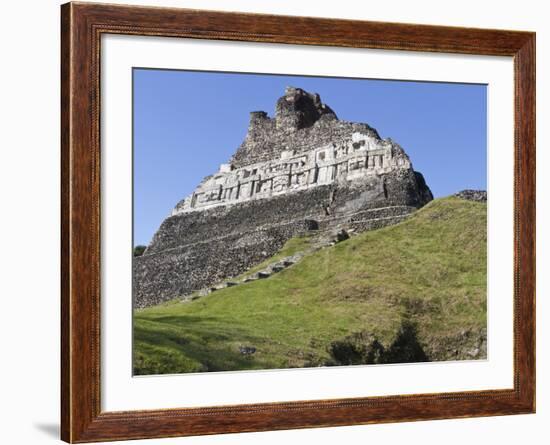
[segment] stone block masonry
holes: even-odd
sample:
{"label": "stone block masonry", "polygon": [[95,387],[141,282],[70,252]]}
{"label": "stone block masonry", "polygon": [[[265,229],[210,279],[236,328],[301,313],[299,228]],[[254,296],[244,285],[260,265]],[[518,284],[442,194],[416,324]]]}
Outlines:
{"label": "stone block masonry", "polygon": [[157,304],[211,286],[224,280],[239,275],[255,265],[274,255],[290,237],[307,233],[317,227],[314,221],[303,220],[245,232],[238,232],[178,246],[135,258],[134,267],[134,307],[141,308]]}
{"label": "stone block masonry", "polygon": [[271,119],[264,111],[251,113],[248,135],[228,163],[222,164],[218,172],[205,178],[192,194],[180,201],[162,224],[143,255],[134,259],[134,307],[145,307],[183,296],[238,275],[276,253],[288,239],[308,232],[345,227],[356,231],[368,230],[399,222],[411,212],[429,202],[433,197],[421,174],[414,171],[410,159],[401,147],[390,139],[381,139],[376,131],[366,124],[340,121],[330,107],[322,103],[318,94],[311,94],[301,89],[289,87],[277,102],[275,117]]}

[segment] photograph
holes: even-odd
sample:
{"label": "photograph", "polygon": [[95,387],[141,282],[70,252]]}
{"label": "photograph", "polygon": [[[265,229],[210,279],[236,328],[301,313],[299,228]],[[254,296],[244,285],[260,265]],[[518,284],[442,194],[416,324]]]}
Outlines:
{"label": "photograph", "polygon": [[133,369],[134,376],[191,373],[480,360],[487,360],[487,84],[225,72],[192,71],[136,67],[132,69],[133,131],[133,248],[132,255]]}
{"label": "photograph", "polygon": [[[48,273],[60,288],[56,315],[37,310],[38,317],[54,321],[61,350],[46,355],[59,359],[59,411],[59,437],[69,444],[227,434],[230,440],[267,435],[279,443],[282,430],[313,429],[304,442],[333,443],[348,426],[390,443],[417,437],[436,443],[453,438],[463,445],[484,436],[517,443],[525,426],[542,427],[537,408],[536,303],[536,103],[536,78],[542,22],[536,8],[527,8],[537,20],[522,21],[516,8],[481,6],[460,9],[471,18],[420,5],[347,10],[342,6],[284,9],[279,2],[270,10],[196,5],[122,5],[85,2],[64,3],[57,15],[59,70],[49,69],[61,88],[39,88],[57,97],[54,105],[38,110],[43,129],[59,135],[61,157],[56,170],[60,206],[37,195],[43,189],[24,182],[30,194],[11,215],[41,214],[41,206],[56,211],[60,222],[59,275]],[[33,239],[37,217],[14,218],[23,235],[7,237],[21,252],[25,273],[14,281],[17,290],[45,282],[26,266],[35,256],[45,272],[44,249],[21,249],[21,242]],[[27,351],[47,352],[45,348],[23,348],[29,359],[16,369],[34,383],[37,359]],[[35,136],[37,153],[44,153],[44,130],[17,129],[15,137]],[[14,70],[32,89],[37,69]],[[25,167],[43,170],[45,166],[22,149]],[[40,56],[57,63],[46,51],[27,51],[39,67]],[[17,95],[25,118],[35,109]],[[9,316],[13,333],[20,332],[21,319]],[[472,425],[453,429],[442,419]]]}

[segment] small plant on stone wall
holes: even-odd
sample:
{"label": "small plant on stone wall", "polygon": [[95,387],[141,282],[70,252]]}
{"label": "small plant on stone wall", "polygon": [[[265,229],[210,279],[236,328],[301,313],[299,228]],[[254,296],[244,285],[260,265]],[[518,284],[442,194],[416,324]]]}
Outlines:
{"label": "small plant on stone wall", "polygon": [[143,255],[144,252],[146,248],[146,246],[142,245],[138,245],[134,247],[134,251],[133,253],[134,257],[140,256]]}

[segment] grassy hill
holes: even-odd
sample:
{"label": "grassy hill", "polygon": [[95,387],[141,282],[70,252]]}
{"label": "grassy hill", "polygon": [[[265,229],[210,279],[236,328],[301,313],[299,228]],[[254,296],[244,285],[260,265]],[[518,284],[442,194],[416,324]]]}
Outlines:
{"label": "grassy hill", "polygon": [[[266,279],[226,288],[190,302],[174,302],[134,311],[134,373],[152,374],[337,365],[435,360],[477,359],[486,357],[486,204],[451,197],[435,200],[398,225],[363,233],[333,246],[308,254],[298,263]],[[290,240],[277,256],[283,257],[305,249],[313,238],[303,237]]]}

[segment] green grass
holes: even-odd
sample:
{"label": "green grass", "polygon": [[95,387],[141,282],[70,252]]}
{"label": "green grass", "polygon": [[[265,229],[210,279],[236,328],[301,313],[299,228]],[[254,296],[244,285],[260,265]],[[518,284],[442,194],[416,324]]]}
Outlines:
{"label": "green grass", "polygon": [[[329,350],[331,343],[357,332],[371,332],[386,347],[391,345],[405,320],[415,324],[419,343],[429,349],[430,343],[445,343],[444,340],[467,330],[475,331],[486,327],[486,204],[451,198],[435,200],[398,225],[363,233],[348,240],[307,255],[297,264],[268,278],[217,291],[205,297],[186,303],[177,302],[134,311],[134,373],[151,374],[317,366],[329,363],[331,358]],[[281,258],[306,249],[311,238],[303,237],[290,240],[276,257]],[[257,348],[253,355],[242,355],[239,346],[251,346]],[[275,260],[271,259],[244,274],[250,274]]]}

